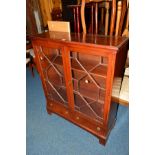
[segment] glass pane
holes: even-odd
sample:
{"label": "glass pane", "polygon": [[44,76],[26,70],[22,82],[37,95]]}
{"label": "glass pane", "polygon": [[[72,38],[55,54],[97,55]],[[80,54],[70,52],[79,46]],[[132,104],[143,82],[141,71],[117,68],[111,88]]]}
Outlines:
{"label": "glass pane", "polygon": [[103,107],[105,96],[105,87],[107,72],[107,66],[108,60],[106,57],[91,55],[87,54],[83,54],[76,52],[70,52],[70,56],[72,73],[72,77],[74,93],[75,109],[76,110],[82,113],[87,116],[99,121],[103,120]]}
{"label": "glass pane", "polygon": [[45,84],[46,84],[47,94],[48,99],[52,101],[61,103],[65,105],[69,104],[68,103],[66,89],[64,74],[62,59],[62,54],[60,49],[55,49],[51,48],[41,47],[39,51],[39,55],[40,59],[41,68],[43,72]]}

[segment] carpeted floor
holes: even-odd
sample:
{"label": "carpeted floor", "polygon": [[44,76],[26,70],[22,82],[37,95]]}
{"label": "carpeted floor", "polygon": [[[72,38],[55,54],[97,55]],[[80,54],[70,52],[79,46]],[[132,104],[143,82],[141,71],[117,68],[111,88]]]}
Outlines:
{"label": "carpeted floor", "polygon": [[33,78],[28,68],[27,67],[26,80],[26,88],[27,118],[26,123],[27,121],[27,132],[26,136],[27,142],[27,155],[128,155],[129,153],[129,111],[128,107],[120,106],[119,107],[118,111],[116,124],[110,135],[108,140],[106,146],[100,145],[98,139],[94,136],[82,129],[78,127],[58,116],[54,114],[50,116],[47,114],[45,106],[46,103],[40,79],[37,73],[35,71],[35,77]]}

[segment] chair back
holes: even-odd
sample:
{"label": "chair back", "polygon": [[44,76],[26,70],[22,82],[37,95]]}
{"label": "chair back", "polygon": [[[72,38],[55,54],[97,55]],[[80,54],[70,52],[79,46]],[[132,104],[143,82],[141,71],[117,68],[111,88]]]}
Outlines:
{"label": "chair back", "polygon": [[[126,18],[127,10],[127,0],[108,0],[104,1],[98,0],[82,0],[81,7],[81,20],[83,31],[83,33],[86,33],[85,12],[85,3],[89,2],[88,1],[92,3],[99,3],[98,8],[97,7],[95,9],[95,19],[95,24],[98,31],[98,11],[100,7],[101,9],[101,20],[102,26],[104,31],[103,32],[104,35],[110,35],[121,36],[123,32],[124,24]],[[97,31],[94,32],[98,33]]]}
{"label": "chair back", "polygon": [[123,31],[122,37],[123,36],[129,37],[129,0],[127,2],[127,15],[126,19],[125,23],[126,21],[125,25],[125,29]]}

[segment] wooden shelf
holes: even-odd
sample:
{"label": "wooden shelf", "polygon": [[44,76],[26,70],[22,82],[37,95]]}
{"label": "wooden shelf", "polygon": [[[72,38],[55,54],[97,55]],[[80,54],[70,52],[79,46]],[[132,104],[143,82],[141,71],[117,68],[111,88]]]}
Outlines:
{"label": "wooden shelf", "polygon": [[53,63],[56,65],[58,65],[63,66],[62,57],[63,56],[57,56]]}
{"label": "wooden shelf", "polygon": [[[104,100],[103,95],[101,96],[100,97],[98,100],[96,100],[92,97],[91,93],[89,94],[88,92],[85,96],[85,93],[83,93],[79,92],[85,99],[90,100],[93,102],[97,102],[101,104],[104,104]],[[62,85],[64,86],[57,85],[59,84],[52,83],[52,84],[57,90],[62,89],[62,90],[66,90],[66,86]],[[74,92],[74,94],[78,94],[78,92],[78,91],[73,90]],[[105,93],[101,91],[103,90],[99,90],[99,96],[101,93]]]}
{"label": "wooden shelf", "polygon": [[107,71],[107,66],[106,65],[102,65],[102,64],[98,66],[91,71],[91,74],[96,74],[94,75],[102,76],[103,78],[103,75],[106,79]]}
{"label": "wooden shelf", "polygon": [[[107,72],[107,66],[105,65],[101,65],[103,64],[100,65],[95,68],[90,72],[88,71],[89,73],[96,76],[100,76],[106,78]],[[71,59],[71,69],[77,71],[75,70],[82,72],[86,74],[86,73],[78,63],[75,59]],[[54,61],[53,63],[56,65],[60,65],[62,67],[63,65],[62,58],[61,56],[57,56],[57,57]],[[87,63],[87,65],[85,62],[84,66],[88,65],[87,66],[86,68],[91,68],[89,69],[93,68],[93,65],[91,63]]]}
{"label": "wooden shelf", "polygon": [[102,116],[103,111],[102,113],[103,102],[94,101],[94,100],[87,98],[86,97],[82,98],[82,97],[77,94],[79,93],[74,92],[75,107],[75,111],[76,110],[83,113],[85,111],[86,116],[89,117],[90,117],[95,120],[100,121],[103,119],[103,114]]}

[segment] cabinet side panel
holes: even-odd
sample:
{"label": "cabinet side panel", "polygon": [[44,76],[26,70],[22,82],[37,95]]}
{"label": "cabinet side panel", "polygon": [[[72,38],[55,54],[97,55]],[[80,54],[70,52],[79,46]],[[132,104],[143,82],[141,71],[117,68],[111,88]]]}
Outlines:
{"label": "cabinet side panel", "polygon": [[115,122],[117,113],[118,105],[119,94],[120,93],[121,85],[124,74],[126,60],[127,56],[127,52],[129,47],[129,42],[127,41],[118,51],[116,57],[114,73],[113,85],[112,94],[112,101],[114,102],[111,102],[111,107],[109,115],[108,128],[112,128],[110,127],[113,126],[114,122]]}
{"label": "cabinet side panel", "polygon": [[108,127],[109,118],[109,114],[111,106],[111,102],[112,88],[113,84],[114,72],[115,64],[116,54],[111,54],[109,57],[108,67],[107,76],[106,86],[105,99],[104,110],[103,117],[103,119],[104,117],[103,122],[106,127]]}
{"label": "cabinet side panel", "polygon": [[119,50],[116,57],[115,72],[115,77],[123,77],[124,73],[126,60],[127,58],[127,54],[129,47],[129,42],[128,42],[122,46]]}

